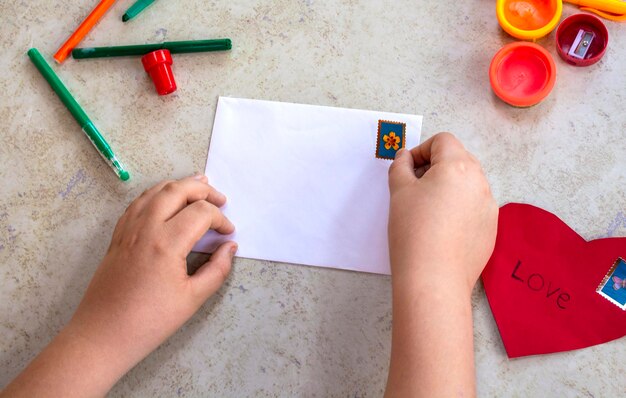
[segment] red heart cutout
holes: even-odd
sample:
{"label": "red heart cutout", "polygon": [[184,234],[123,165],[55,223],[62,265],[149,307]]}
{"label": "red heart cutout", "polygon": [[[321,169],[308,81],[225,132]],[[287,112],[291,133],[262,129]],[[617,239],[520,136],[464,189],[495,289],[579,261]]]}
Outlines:
{"label": "red heart cutout", "polygon": [[531,355],[552,353],[583,348],[617,339],[626,335],[626,312],[596,292],[603,279],[619,257],[626,259],[626,238],[610,238],[586,241],[556,216],[542,209],[529,205],[512,203],[504,206],[500,209],[495,249],[482,275],[485,291],[509,358]]}

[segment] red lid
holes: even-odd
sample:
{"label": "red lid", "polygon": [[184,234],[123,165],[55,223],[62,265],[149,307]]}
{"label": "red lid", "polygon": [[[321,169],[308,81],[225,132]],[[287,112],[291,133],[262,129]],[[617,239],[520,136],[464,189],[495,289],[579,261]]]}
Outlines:
{"label": "red lid", "polygon": [[142,56],[142,63],[144,68],[154,82],[158,95],[166,95],[176,91],[177,88],[171,66],[173,61],[169,50],[157,50]]}
{"label": "red lid", "polygon": [[608,32],[606,27],[599,18],[589,14],[575,14],[565,19],[559,26],[556,33],[556,44],[557,50],[562,59],[571,65],[580,66],[589,66],[599,61],[606,51],[608,43]]}
{"label": "red lid", "polygon": [[537,44],[526,42],[515,42],[505,46],[497,52],[491,63],[489,72],[491,85],[496,95],[508,104],[519,107],[526,107],[534,105],[542,101],[551,91],[555,83],[556,75],[556,68],[552,56],[543,48]]}
{"label": "red lid", "polygon": [[147,73],[153,66],[164,63],[171,65],[173,62],[170,51],[166,49],[162,49],[151,52],[147,54],[142,57],[142,63]]}

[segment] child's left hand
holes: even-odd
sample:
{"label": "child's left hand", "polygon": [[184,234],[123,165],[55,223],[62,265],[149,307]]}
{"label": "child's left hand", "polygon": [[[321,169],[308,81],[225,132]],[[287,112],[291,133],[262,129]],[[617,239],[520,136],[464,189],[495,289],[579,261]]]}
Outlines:
{"label": "child's left hand", "polygon": [[87,329],[93,329],[89,333],[101,338],[103,344],[121,345],[134,352],[137,361],[147,355],[186,322],[210,296],[218,290],[230,272],[232,259],[238,247],[234,242],[224,243],[192,277],[187,274],[186,258],[197,241],[211,228],[225,235],[234,232],[234,226],[218,209],[226,203],[226,197],[209,185],[205,176],[197,176],[175,181],[163,182],[145,192],[131,204],[119,221],[114,231],[109,250],[96,272],[71,322]]}
{"label": "child's left hand", "polygon": [[236,242],[227,242],[221,245],[206,263],[193,275],[187,275],[186,258],[194,245],[209,228],[226,235],[234,232],[234,226],[218,209],[225,204],[227,198],[209,185],[206,176],[195,176],[176,181],[163,182],[146,191],[130,205],[116,226],[108,252],[96,271],[82,301],[70,322],[55,339],[4,392],[11,396],[81,396],[104,395],[120,377],[162,343],[189,319],[210,296],[218,290],[230,272],[232,259],[237,249]]}

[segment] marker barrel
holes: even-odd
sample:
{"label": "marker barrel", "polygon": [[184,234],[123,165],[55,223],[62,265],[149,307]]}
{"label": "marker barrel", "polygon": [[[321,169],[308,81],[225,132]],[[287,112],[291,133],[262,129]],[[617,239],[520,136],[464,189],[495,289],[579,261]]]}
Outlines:
{"label": "marker barrel", "polygon": [[182,41],[158,43],[154,44],[119,46],[111,47],[77,48],[72,51],[73,58],[78,59],[126,56],[143,56],[154,51],[161,50],[169,50],[170,54],[203,52],[224,51],[232,49],[232,43],[230,39],[214,39],[212,40],[204,40]]}

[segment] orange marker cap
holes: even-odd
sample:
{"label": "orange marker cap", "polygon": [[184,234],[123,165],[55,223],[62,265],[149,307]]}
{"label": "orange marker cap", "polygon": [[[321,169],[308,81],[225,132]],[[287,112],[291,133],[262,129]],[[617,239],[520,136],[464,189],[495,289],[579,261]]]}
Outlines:
{"label": "orange marker cap", "polygon": [[102,0],[79,26],[76,30],[66,41],[60,48],[54,56],[54,58],[58,63],[62,63],[69,56],[71,52],[83,39],[109,9],[116,0]]}
{"label": "orange marker cap", "polygon": [[554,86],[556,78],[556,67],[552,56],[543,48],[537,44],[526,42],[515,42],[505,46],[497,52],[491,63],[489,73],[491,86],[496,95],[508,104],[519,107],[529,107],[542,101],[551,91]]}

